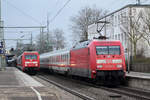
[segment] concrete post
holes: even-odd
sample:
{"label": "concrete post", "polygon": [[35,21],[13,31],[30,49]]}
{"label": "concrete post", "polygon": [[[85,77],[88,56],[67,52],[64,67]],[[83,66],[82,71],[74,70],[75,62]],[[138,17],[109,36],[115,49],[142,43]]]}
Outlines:
{"label": "concrete post", "polygon": [[1,0],[0,1],[0,28],[1,26],[0,31],[0,42],[3,42],[2,48],[1,48],[3,52],[4,53],[0,54],[0,70],[5,68],[6,64],[5,63],[5,51],[4,46],[5,48],[4,44],[5,46],[4,41],[4,37],[3,26],[3,22],[1,16]]}

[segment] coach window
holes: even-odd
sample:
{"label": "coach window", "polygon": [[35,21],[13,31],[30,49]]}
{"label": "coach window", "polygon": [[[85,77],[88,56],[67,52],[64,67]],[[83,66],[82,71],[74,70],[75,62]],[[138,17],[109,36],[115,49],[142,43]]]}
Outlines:
{"label": "coach window", "polygon": [[59,62],[59,56],[56,56],[56,62]]}
{"label": "coach window", "polygon": [[103,55],[108,54],[108,47],[106,46],[97,46],[96,49],[96,54],[99,55]]}
{"label": "coach window", "polygon": [[51,62],[50,56],[49,58],[49,62]]}
{"label": "coach window", "polygon": [[54,57],[52,55],[52,64],[54,61]]}
{"label": "coach window", "polygon": [[51,61],[52,64],[52,57],[50,57]]}
{"label": "coach window", "polygon": [[54,56],[52,56],[52,62],[54,65]]}
{"label": "coach window", "polygon": [[121,54],[120,47],[121,46],[109,46],[109,54],[115,54],[120,55]]}
{"label": "coach window", "polygon": [[67,62],[67,54],[65,54],[65,62]]}
{"label": "coach window", "polygon": [[47,59],[47,62],[49,62],[49,59]]}
{"label": "coach window", "polygon": [[55,63],[55,56],[53,56],[53,63]]}
{"label": "coach window", "polygon": [[56,62],[56,55],[54,60],[55,60],[54,62],[56,63]]}
{"label": "coach window", "polygon": [[47,62],[47,59],[45,57],[44,62]]}
{"label": "coach window", "polygon": [[52,63],[54,63],[54,57],[52,55]]}

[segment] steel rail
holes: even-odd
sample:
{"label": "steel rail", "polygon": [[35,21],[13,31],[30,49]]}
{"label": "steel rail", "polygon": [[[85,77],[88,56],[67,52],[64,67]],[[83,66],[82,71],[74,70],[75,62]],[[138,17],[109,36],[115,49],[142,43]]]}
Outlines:
{"label": "steel rail", "polygon": [[50,83],[53,84],[58,87],[76,96],[79,97],[84,100],[95,100],[95,99],[81,93],[78,93],[77,91],[69,89],[70,88],[65,87],[60,84],[57,83],[42,76],[37,76],[37,77]]}
{"label": "steel rail", "polygon": [[127,90],[122,90],[119,88],[110,88],[104,87],[100,87],[100,88],[105,90],[108,91],[117,93],[121,95],[125,95],[129,97],[138,98],[140,100],[150,100],[150,97],[145,96],[143,95],[137,94],[131,91],[130,92],[130,88],[127,92]]}
{"label": "steel rail", "polygon": [[[102,89],[108,91],[108,92],[112,92],[116,93],[120,95],[126,96],[139,99],[140,100],[150,100],[150,91],[146,92],[145,90],[145,92],[141,90],[135,89],[129,87],[129,88],[122,86],[117,86],[114,88],[102,86],[97,85],[97,84],[92,83],[85,81],[87,82],[84,81],[72,79],[70,79],[68,80],[70,80],[77,83],[84,84],[88,86],[90,86],[96,88]],[[60,76],[61,78],[62,79],[62,76]],[[63,78],[68,79],[64,77]]]}

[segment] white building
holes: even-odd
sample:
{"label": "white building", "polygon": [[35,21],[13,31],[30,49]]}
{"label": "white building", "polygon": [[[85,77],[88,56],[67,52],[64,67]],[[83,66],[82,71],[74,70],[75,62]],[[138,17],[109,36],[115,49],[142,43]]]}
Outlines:
{"label": "white building", "polygon": [[[135,21],[139,20],[140,26],[139,28],[142,30],[143,26],[142,27],[143,22],[142,21],[138,16],[145,15],[148,8],[150,12],[150,5],[128,5],[124,7],[107,15],[100,19],[99,18],[99,22],[104,21],[108,22],[110,23],[106,24],[100,33],[103,35],[104,35],[110,39],[120,40],[122,43],[125,49],[127,48],[131,50],[132,47],[131,46],[128,40],[128,36],[126,36],[130,34],[125,34],[125,31],[132,31],[132,26],[131,26]],[[103,25],[102,23],[95,23],[90,25],[89,24],[88,31],[88,39],[92,39],[99,36],[99,33],[96,31],[101,29]],[[139,43],[138,41],[137,47],[138,49],[143,48],[145,49],[144,54],[146,56],[150,56],[149,49],[147,48],[148,46],[146,42],[142,39],[141,38]],[[145,45],[140,45],[143,44],[143,41]]]}

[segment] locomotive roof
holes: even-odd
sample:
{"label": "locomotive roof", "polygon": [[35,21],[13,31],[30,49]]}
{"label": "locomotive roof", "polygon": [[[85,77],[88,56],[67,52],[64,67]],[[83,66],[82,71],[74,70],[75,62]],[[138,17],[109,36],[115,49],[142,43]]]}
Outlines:
{"label": "locomotive roof", "polygon": [[39,53],[36,51],[25,51],[22,53]]}
{"label": "locomotive roof", "polygon": [[108,39],[104,40],[98,39],[92,39],[94,40],[89,40],[82,42],[77,43],[72,49],[75,49],[87,47],[91,42],[97,42],[95,41],[100,42],[121,42],[118,40],[112,40]]}
{"label": "locomotive roof", "polygon": [[103,40],[95,39],[92,41],[96,41],[109,42],[120,42],[120,40],[113,40],[107,39],[109,40]]}

